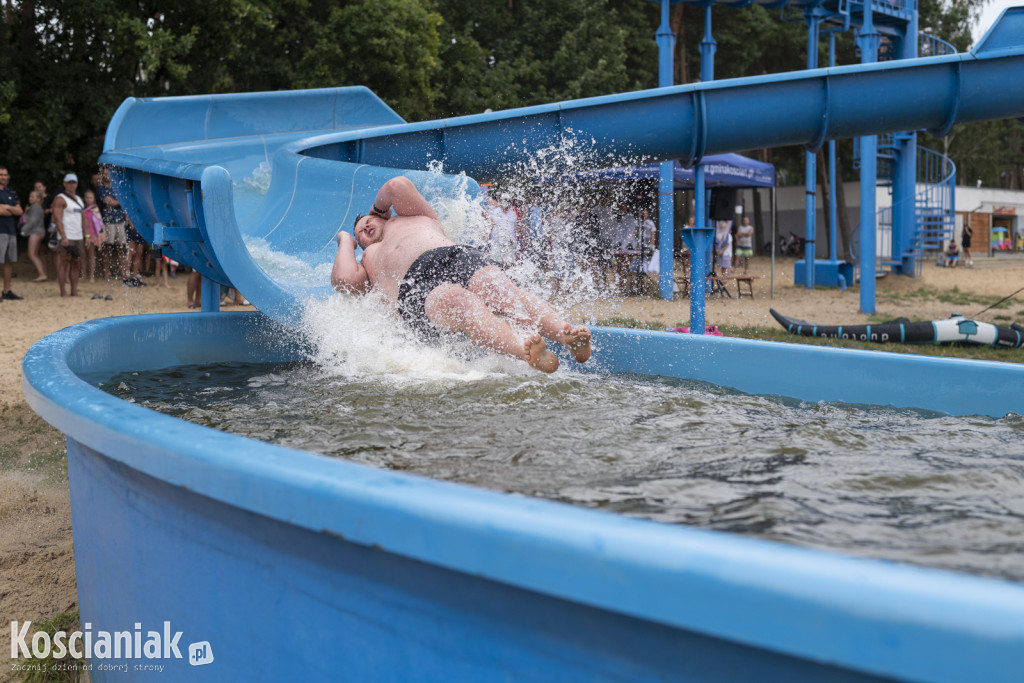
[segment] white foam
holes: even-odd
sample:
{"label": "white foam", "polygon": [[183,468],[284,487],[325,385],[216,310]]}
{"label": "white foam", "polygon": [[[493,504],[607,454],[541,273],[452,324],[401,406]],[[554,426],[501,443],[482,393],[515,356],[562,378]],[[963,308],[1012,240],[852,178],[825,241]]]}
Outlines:
{"label": "white foam", "polygon": [[272,172],[271,165],[267,162],[263,160],[253,171],[252,175],[235,182],[233,184],[236,190],[240,189],[247,190],[265,196],[269,190],[272,177]]}
{"label": "white foam", "polygon": [[391,311],[381,296],[373,293],[359,296],[338,293],[325,300],[307,300],[303,313],[302,332],[313,342],[315,349],[313,360],[327,374],[350,378],[370,376],[391,382],[410,383],[445,381],[475,381],[497,375],[537,373],[525,364],[510,358],[480,352],[467,343],[451,343],[437,346],[424,343],[417,338],[414,332]]}

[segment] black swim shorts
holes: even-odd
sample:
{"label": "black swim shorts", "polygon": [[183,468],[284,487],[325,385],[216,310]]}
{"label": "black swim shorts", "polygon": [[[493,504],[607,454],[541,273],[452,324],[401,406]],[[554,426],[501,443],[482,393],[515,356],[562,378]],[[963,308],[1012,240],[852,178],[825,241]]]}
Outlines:
{"label": "black swim shorts", "polygon": [[499,264],[486,256],[478,249],[463,245],[452,245],[431,250],[420,255],[409,268],[400,284],[397,303],[398,312],[418,333],[429,339],[436,339],[439,335],[437,330],[429,321],[425,312],[425,300],[430,293],[441,284],[450,283],[467,288],[470,280],[476,272],[485,267]]}

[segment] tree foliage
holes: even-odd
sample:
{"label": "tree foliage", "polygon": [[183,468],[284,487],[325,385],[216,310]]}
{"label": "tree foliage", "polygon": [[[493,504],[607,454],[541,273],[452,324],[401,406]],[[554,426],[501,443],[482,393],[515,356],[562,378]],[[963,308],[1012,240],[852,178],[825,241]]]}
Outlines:
{"label": "tree foliage", "polygon": [[[88,175],[100,154],[107,122],[125,98],[354,85],[367,85],[407,120],[432,119],[656,87],[659,52],[654,38],[660,19],[658,4],[644,0],[222,0],[7,0],[0,35],[0,162],[10,167],[14,186],[21,191],[40,178],[52,186],[66,170]],[[805,68],[806,34],[802,21],[781,21],[778,13],[755,4],[742,9],[716,6],[713,11],[717,79]],[[931,147],[947,147],[969,179],[977,177],[992,185],[1021,186],[1021,123],[995,122],[960,128]],[[983,0],[920,0],[921,27],[965,49]],[[699,80],[703,9],[677,4],[671,16],[678,33],[676,56],[679,82]],[[802,149],[775,150],[773,161],[802,178]],[[839,36],[840,64],[857,61],[850,31]],[[825,40],[820,43],[819,64],[826,64]]]}

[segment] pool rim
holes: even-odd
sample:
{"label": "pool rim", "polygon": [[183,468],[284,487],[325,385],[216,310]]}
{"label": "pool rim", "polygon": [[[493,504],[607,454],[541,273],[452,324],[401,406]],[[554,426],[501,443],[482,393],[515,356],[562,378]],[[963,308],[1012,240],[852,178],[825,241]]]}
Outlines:
{"label": "pool rim", "polygon": [[[681,527],[384,470],[264,443],[186,422],[121,400],[87,383],[72,369],[85,355],[109,363],[136,360],[154,370],[187,352],[210,350],[205,334],[231,339],[277,325],[258,313],[180,314],[117,317],[88,321],[57,331],[34,344],[23,360],[23,391],[30,406],[68,437],[138,471],[240,509],[442,567],[623,614],[808,659],[890,676],[929,677],[957,670],[953,652],[970,645],[979,659],[1000,659],[1000,648],[1024,645],[1024,584],[842,555],[724,533]],[[595,342],[636,335],[634,331],[597,328]],[[268,352],[251,340],[247,346],[217,351]],[[114,342],[128,339],[138,348],[116,351]],[[898,652],[885,640],[898,632],[902,642]],[[684,334],[664,343],[688,345]]]}

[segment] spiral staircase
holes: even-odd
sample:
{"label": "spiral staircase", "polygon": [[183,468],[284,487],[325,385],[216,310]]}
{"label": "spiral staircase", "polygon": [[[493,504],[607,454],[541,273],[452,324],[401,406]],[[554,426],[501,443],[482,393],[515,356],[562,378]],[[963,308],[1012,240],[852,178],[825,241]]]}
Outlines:
{"label": "spiral staircase", "polygon": [[[946,242],[953,237],[955,229],[955,195],[956,169],[951,159],[936,151],[916,146],[917,173],[914,195],[914,226],[911,235],[899,246],[892,240],[894,213],[902,209],[898,200],[878,211],[876,222],[879,248],[878,263],[878,275],[893,269],[908,275],[903,269],[906,263],[913,263],[914,275],[920,276],[926,253],[942,252]],[[897,142],[899,134],[878,136],[877,159],[877,181],[879,185],[887,186],[892,197],[893,177],[901,147]],[[957,53],[955,47],[942,39],[920,32],[918,47],[920,56],[925,57]],[[860,167],[860,150],[859,139],[854,139],[854,167]],[[879,52],[879,59],[893,59],[892,50],[886,48],[887,40]]]}

